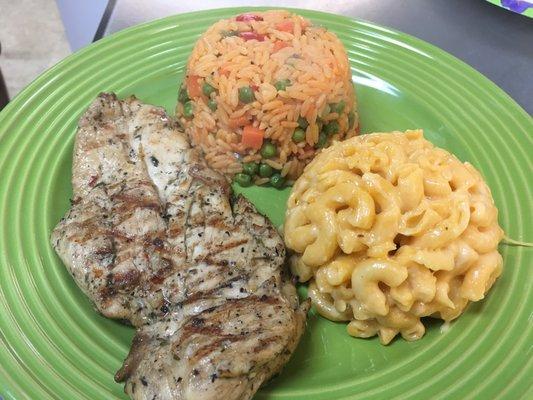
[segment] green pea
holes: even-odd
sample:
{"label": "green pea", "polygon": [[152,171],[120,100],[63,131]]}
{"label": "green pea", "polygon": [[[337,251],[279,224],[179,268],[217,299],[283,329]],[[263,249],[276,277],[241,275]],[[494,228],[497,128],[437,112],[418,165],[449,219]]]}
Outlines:
{"label": "green pea", "polygon": [[328,136],[325,132],[321,131],[319,135],[318,141],[315,146],[317,148],[321,148],[326,147],[328,138]]}
{"label": "green pea", "polygon": [[192,118],[194,109],[193,102],[191,101],[187,101],[183,106],[183,114],[185,118]]}
{"label": "green pea", "polygon": [[268,141],[266,141],[262,146],[260,152],[262,157],[265,158],[269,158],[273,157],[277,154],[277,150],[275,146],[275,145]]}
{"label": "green pea", "polygon": [[280,175],[279,173],[274,173],[270,178],[270,184],[275,188],[279,189],[283,187],[285,183],[285,178]]}
{"label": "green pea", "polygon": [[356,112],[352,111],[348,114],[348,117],[349,129],[352,129],[354,127],[355,119],[355,113]]}
{"label": "green pea", "polygon": [[242,166],[243,172],[248,175],[253,176],[257,174],[259,170],[259,166],[258,164],[253,162],[248,162],[250,163],[243,163]]}
{"label": "green pea", "polygon": [[339,133],[340,129],[338,121],[333,120],[335,121],[331,121],[326,125],[324,126],[323,131],[324,132],[329,136]]}
{"label": "green pea", "polygon": [[300,128],[296,128],[292,136],[292,140],[296,143],[299,143],[304,141],[306,137],[306,134],[304,130]]}
{"label": "green pea", "polygon": [[307,128],[309,124],[306,118],[299,116],[297,122],[300,128],[305,129]]}
{"label": "green pea", "polygon": [[190,100],[186,89],[181,84],[179,91],[178,99],[180,103],[184,104],[185,103]]}
{"label": "green pea", "polygon": [[272,176],[273,172],[274,174],[274,170],[270,165],[263,163],[261,163],[259,167],[259,176],[265,178]]}
{"label": "green pea", "polygon": [[202,90],[203,94],[209,97],[211,93],[215,92],[216,90],[215,88],[206,82],[204,82],[202,86]]}
{"label": "green pea", "polygon": [[341,102],[329,104],[332,111],[338,114],[340,114],[343,112],[346,105],[345,101],[343,100],[339,101]]}
{"label": "green pea", "polygon": [[330,114],[331,110],[330,106],[327,103],[321,115],[323,117],[324,117]]}
{"label": "green pea", "polygon": [[282,91],[286,90],[287,87],[291,85],[291,81],[289,79],[285,79],[283,80],[277,81],[274,85],[277,91]]}
{"label": "green pea", "polygon": [[251,185],[252,183],[252,177],[249,175],[245,173],[237,173],[234,178],[235,182],[237,182],[240,186],[245,187],[247,187]]}
{"label": "green pea", "polygon": [[213,111],[213,112],[217,110],[217,102],[215,100],[211,99],[209,99],[207,104],[211,111]]}
{"label": "green pea", "polygon": [[238,89],[239,100],[243,103],[249,103],[255,100],[255,96],[253,90],[250,86],[243,86]]}

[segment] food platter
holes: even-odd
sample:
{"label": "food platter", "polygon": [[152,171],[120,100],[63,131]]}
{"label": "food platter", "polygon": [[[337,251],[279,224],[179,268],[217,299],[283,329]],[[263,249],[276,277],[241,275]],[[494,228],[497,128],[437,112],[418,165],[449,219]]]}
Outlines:
{"label": "food platter", "polygon": [[[0,113],[0,395],[7,399],[125,399],[122,387],[111,379],[126,355],[135,330],[99,316],[71,278],[49,244],[50,231],[69,207],[72,149],[77,120],[94,97],[101,91],[115,91],[120,97],[134,94],[145,102],[160,105],[172,113],[187,58],[197,37],[216,20],[247,11],[240,7],[179,15],[135,27],[106,38],[67,58],[34,81]],[[531,293],[531,249],[500,244],[505,271],[485,300],[469,306],[465,314],[444,331],[440,322],[429,322],[427,334],[417,342],[394,341],[388,346],[381,346],[378,339],[355,339],[347,335],[344,324],[331,322],[311,312],[306,332],[294,356],[280,375],[257,393],[257,399],[427,398],[429,393],[436,398],[527,398],[532,365],[527,352],[532,339],[528,319],[533,300]],[[530,200],[533,196],[528,176],[533,166],[527,150],[532,146],[533,120],[497,86],[460,61],[427,43],[393,30],[331,14],[295,10],[336,33],[346,46],[356,86],[363,133],[423,127],[427,139],[475,165],[487,180],[500,213],[500,224],[510,238],[531,242],[533,234]],[[237,188],[278,226],[282,224],[289,189]]]}

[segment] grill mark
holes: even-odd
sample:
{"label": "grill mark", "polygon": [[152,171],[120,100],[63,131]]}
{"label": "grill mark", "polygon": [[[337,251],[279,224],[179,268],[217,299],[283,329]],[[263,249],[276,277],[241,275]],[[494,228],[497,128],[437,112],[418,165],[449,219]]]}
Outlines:
{"label": "grill mark", "polygon": [[[220,315],[229,312],[236,307],[234,303],[243,303],[247,306],[249,299],[256,300],[257,296],[251,296],[247,298],[235,299],[229,299],[224,303],[206,309],[197,315],[189,319],[185,325],[184,325],[182,337],[188,337],[191,333],[209,335],[213,334],[222,335],[222,332],[219,325],[214,325],[213,322],[217,323],[217,321],[221,319]],[[191,302],[188,298],[184,303]],[[209,324],[204,324],[207,320]]]}
{"label": "grill mark", "polygon": [[215,351],[223,347],[224,342],[229,342],[233,343],[244,340],[248,337],[242,334],[237,334],[235,335],[224,335],[210,343],[202,347],[198,348],[198,350],[191,356],[191,360],[195,361],[202,358]]}
{"label": "grill mark", "polygon": [[107,230],[107,234],[112,237],[113,237],[114,240],[118,242],[122,241],[126,243],[130,243],[134,241],[134,240],[138,238],[135,236],[131,237],[126,235],[122,232],[121,231],[114,228],[112,229]]}
{"label": "grill mark", "polygon": [[184,231],[184,230],[181,226],[176,223],[173,223],[168,225],[173,225],[167,229],[167,237],[171,238],[175,238],[181,235]]}
{"label": "grill mark", "polygon": [[215,259],[210,253],[203,258],[199,261],[207,264],[211,266],[215,266],[223,268],[233,264],[231,263],[233,262],[229,262],[225,259]]}
{"label": "grill mark", "polygon": [[221,246],[216,247],[214,250],[216,252],[220,252],[232,249],[234,248],[248,243],[248,239],[242,239],[238,241],[230,242],[226,243]]}
{"label": "grill mark", "polygon": [[109,304],[107,304],[111,297],[115,296],[118,293],[116,288],[108,285],[101,288],[99,291],[100,296],[101,300],[104,304],[104,308],[108,308]]}
{"label": "grill mark", "polygon": [[[121,292],[125,292],[130,291],[138,287],[141,282],[141,273],[137,270],[130,270],[124,273],[115,274],[111,273],[107,275],[106,285],[99,290],[100,297],[103,303],[108,303],[111,298],[117,295]],[[106,308],[110,305],[108,304],[104,307]]]}
{"label": "grill mark", "polygon": [[223,231],[228,231],[232,232],[237,230],[234,221],[228,221],[227,217],[222,217],[218,215],[212,215],[214,216],[209,216],[199,221],[203,223],[204,227],[208,227],[216,229]]}
{"label": "grill mark", "polygon": [[124,273],[112,274],[112,284],[119,289],[129,289],[133,287],[139,283],[141,277],[141,273],[136,269],[134,270],[129,270]]}
{"label": "grill mark", "polygon": [[253,348],[253,353],[257,353],[265,349],[272,343],[278,341],[282,341],[282,338],[278,336],[269,336],[265,338],[263,338],[258,340],[259,344]]}
{"label": "grill mark", "polygon": [[93,217],[82,222],[71,222],[69,221],[66,225],[70,231],[74,231],[74,234],[68,236],[67,240],[79,244],[83,244],[98,237],[104,236],[107,237],[109,236],[109,231],[101,226],[104,224],[100,221],[100,217]]}
{"label": "grill mark", "polygon": [[174,272],[174,265],[170,259],[166,258],[161,258],[161,261],[163,265],[160,269],[158,269],[156,273],[151,277],[150,282],[157,285],[163,283],[164,280],[170,275]]}
{"label": "grill mark", "polygon": [[139,196],[123,194],[113,195],[111,200],[115,203],[113,208],[116,212],[121,214],[128,213],[138,208],[144,208],[156,210],[159,214],[161,208],[160,203],[154,199],[147,198],[143,198]]}
{"label": "grill mark", "polygon": [[206,218],[206,225],[212,227],[217,228],[223,230],[237,230],[235,223],[231,217],[232,216],[226,216],[222,215],[222,216],[215,214],[209,214]]}
{"label": "grill mark", "polygon": [[[224,251],[230,250],[232,249],[248,243],[249,239],[243,239],[238,241],[230,242],[226,242],[219,246],[214,246],[213,248],[209,248],[209,252],[204,256],[201,259],[201,261],[210,260],[212,260],[215,256]],[[218,264],[221,261],[217,261]]]}
{"label": "grill mark", "polygon": [[[94,253],[99,263],[103,265],[108,269],[112,269],[115,263],[116,257],[115,248],[114,250],[113,241],[110,248],[101,248],[95,251]],[[96,272],[95,274],[96,277],[100,277],[101,275],[96,276]]]}
{"label": "grill mark", "polygon": [[115,253],[114,252],[114,249],[110,248],[98,248],[94,253],[94,254],[103,258],[105,258],[111,254]]}
{"label": "grill mark", "polygon": [[[219,335],[215,340],[199,348],[190,359],[196,361],[221,348],[224,342],[230,341],[232,343],[249,338],[260,333],[262,328],[260,327],[245,334],[241,333],[237,334],[223,334],[218,325],[205,325],[206,320],[217,323],[228,311],[236,308],[240,302],[243,306],[250,307],[255,302],[265,302],[270,303],[277,302],[277,299],[267,296],[258,297],[256,296],[251,296],[243,299],[228,300],[225,304],[203,312],[199,315],[209,314],[215,310],[216,314],[203,317],[195,317],[187,324],[181,337],[187,339],[193,334],[203,335],[212,338]],[[271,344],[283,339],[278,336],[270,336],[263,339],[259,339],[259,344],[254,347],[253,351],[258,352],[263,350]],[[182,345],[182,340],[175,344],[177,348]],[[239,307],[243,309],[243,314],[248,314],[245,307]],[[249,304],[251,300],[252,304]]]}
{"label": "grill mark", "polygon": [[186,300],[181,304],[185,305],[189,304],[198,300],[207,299],[214,297],[215,293],[221,289],[228,287],[230,287],[232,283],[246,278],[242,276],[237,276],[225,281],[221,284],[212,289],[205,291],[198,291],[188,296]]}
{"label": "grill mark", "polygon": [[222,335],[222,331],[220,327],[210,324],[205,326],[202,321],[202,323],[194,323],[202,318],[195,317],[190,320],[184,327],[182,337],[187,338],[193,334],[197,334],[209,336]]}
{"label": "grill mark", "polygon": [[113,274],[113,272],[107,276],[106,286],[105,286],[100,289],[100,293],[101,299],[105,302],[115,295],[120,291],[133,289],[139,283],[141,276],[140,272],[137,270],[129,270],[124,273]]}

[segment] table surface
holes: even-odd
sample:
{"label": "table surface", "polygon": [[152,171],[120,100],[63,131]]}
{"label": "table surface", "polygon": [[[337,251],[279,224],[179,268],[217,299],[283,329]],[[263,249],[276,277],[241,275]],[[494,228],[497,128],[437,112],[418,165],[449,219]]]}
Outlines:
{"label": "table surface", "polygon": [[311,9],[329,12],[369,21],[405,32],[435,45],[461,59],[489,78],[504,90],[531,115],[533,115],[533,19],[511,12],[482,0],[335,0],[252,0],[240,1],[232,0],[181,2],[173,0],[161,0],[146,2],[142,0],[111,0],[100,28],[101,34],[106,35],[139,23],[174,14],[205,9],[245,5],[254,6],[291,7]]}

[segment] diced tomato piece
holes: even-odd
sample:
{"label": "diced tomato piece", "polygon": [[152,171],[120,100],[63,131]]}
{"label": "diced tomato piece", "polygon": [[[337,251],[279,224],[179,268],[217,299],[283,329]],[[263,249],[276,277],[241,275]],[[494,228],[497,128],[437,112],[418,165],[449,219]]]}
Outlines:
{"label": "diced tomato piece", "polygon": [[244,127],[242,135],[241,142],[246,148],[250,148],[258,150],[262,147],[264,136],[264,130],[257,128],[252,125],[248,125]]}
{"label": "diced tomato piece", "polygon": [[276,25],[276,29],[280,31],[289,32],[293,32],[294,28],[294,22],[290,20],[286,20],[281,22]]}
{"label": "diced tomato piece", "polygon": [[265,35],[252,31],[247,31],[245,32],[241,32],[239,33],[239,37],[240,37],[246,41],[251,40],[256,40],[261,41],[261,42],[265,40]]}
{"label": "diced tomato piece", "polygon": [[284,41],[278,40],[274,43],[273,52],[274,53],[280,50],[282,50],[281,49],[289,46],[289,43],[288,43]]}
{"label": "diced tomato piece", "polygon": [[253,91],[257,91],[259,90],[259,86],[254,84],[250,84],[250,88],[251,87]]}
{"label": "diced tomato piece", "polygon": [[244,13],[246,14],[242,14],[236,17],[236,21],[241,21],[239,22],[255,20],[256,21],[263,21],[263,18],[260,16],[254,14],[248,13]]}
{"label": "diced tomato piece", "polygon": [[193,98],[200,97],[202,93],[201,87],[199,81],[200,77],[195,75],[191,75],[186,78],[186,80],[187,90],[190,97]]}
{"label": "diced tomato piece", "polygon": [[359,135],[361,130],[361,128],[359,124],[355,129],[356,134]]}
{"label": "diced tomato piece", "polygon": [[230,119],[228,123],[228,124],[230,128],[234,128],[241,127],[246,125],[250,122],[248,117],[245,115],[242,116],[237,118]]}

